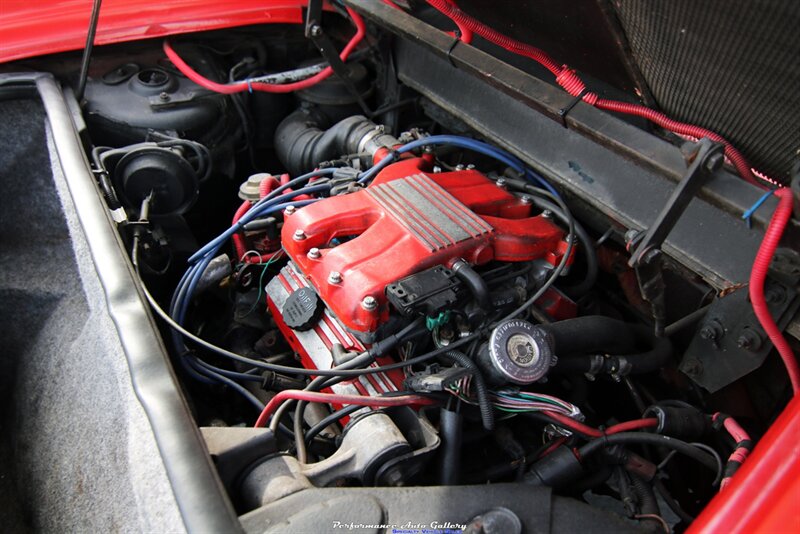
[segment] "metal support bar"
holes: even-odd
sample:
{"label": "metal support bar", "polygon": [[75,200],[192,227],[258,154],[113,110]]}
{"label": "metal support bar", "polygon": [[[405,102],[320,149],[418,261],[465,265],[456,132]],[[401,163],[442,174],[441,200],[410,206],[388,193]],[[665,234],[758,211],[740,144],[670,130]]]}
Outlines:
{"label": "metal support bar", "polygon": [[304,32],[306,37],[311,40],[328,63],[334,72],[343,82],[348,90],[354,97],[365,115],[371,116],[372,112],[363,99],[352,79],[352,70],[343,62],[329,37],[325,32],[321,23],[322,9],[323,0],[309,0]]}
{"label": "metal support bar", "polygon": [[686,159],[690,161],[690,166],[654,222],[644,235],[639,234],[629,241],[629,249],[636,247],[632,252],[629,262],[630,267],[636,267],[645,261],[645,257],[653,251],[659,249],[697,192],[714,172],[721,168],[724,158],[724,146],[713,142],[707,138],[703,138],[697,143],[691,143],[691,151]]}

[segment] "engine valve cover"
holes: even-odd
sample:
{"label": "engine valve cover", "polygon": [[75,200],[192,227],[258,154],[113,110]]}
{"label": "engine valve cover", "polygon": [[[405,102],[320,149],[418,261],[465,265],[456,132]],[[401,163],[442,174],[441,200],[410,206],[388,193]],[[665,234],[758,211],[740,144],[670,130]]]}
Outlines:
{"label": "engine valve cover", "polygon": [[468,170],[430,174],[419,170],[425,163],[419,158],[399,162],[384,169],[369,187],[358,192],[326,199],[298,210],[286,218],[282,231],[283,247],[335,316],[354,334],[368,334],[389,317],[385,287],[396,280],[436,265],[451,266],[459,257],[477,265],[492,261],[526,261],[543,258],[555,265],[560,261],[566,248],[563,231],[546,217],[531,215],[531,205],[497,185],[478,171]]}

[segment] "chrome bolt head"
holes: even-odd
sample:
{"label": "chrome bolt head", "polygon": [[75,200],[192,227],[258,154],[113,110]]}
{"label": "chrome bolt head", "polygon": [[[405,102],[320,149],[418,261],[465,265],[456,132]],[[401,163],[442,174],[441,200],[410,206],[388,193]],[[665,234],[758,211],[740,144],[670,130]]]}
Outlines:
{"label": "chrome bolt head", "polygon": [[376,298],[372,296],[367,296],[363,298],[361,304],[362,308],[368,311],[372,311],[378,308],[378,302]]}
{"label": "chrome bolt head", "polygon": [[331,284],[339,284],[342,282],[343,278],[341,273],[337,271],[331,271],[328,277],[328,282]]}
{"label": "chrome bolt head", "polygon": [[318,259],[321,257],[321,253],[319,249],[320,248],[314,247],[308,251],[307,256],[310,259]]}

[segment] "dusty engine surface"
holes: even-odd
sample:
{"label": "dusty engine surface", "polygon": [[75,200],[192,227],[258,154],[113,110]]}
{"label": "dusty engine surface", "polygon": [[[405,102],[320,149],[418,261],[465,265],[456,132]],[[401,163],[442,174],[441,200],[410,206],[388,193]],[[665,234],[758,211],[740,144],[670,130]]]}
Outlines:
{"label": "dusty engine surface", "polygon": [[[542,260],[554,268],[561,260],[566,247],[564,231],[544,215],[534,215],[530,198],[515,196],[474,169],[430,173],[431,163],[423,158],[409,158],[386,167],[366,189],[324,200],[300,210],[287,209],[280,240],[291,261],[266,287],[268,306],[279,328],[307,369],[327,369],[346,362],[346,357],[370,347],[379,328],[393,319],[412,316],[435,317],[456,305],[465,290],[456,273],[491,261],[514,262]],[[333,385],[334,392],[376,395],[402,390],[404,376],[399,370],[365,376]],[[522,302],[526,290],[522,288],[507,304]],[[380,358],[373,365],[389,363],[392,358]]]}
{"label": "dusty engine surface", "polygon": [[[699,185],[733,177],[716,175],[731,151],[709,137],[664,151],[686,173],[671,198],[637,202],[640,188],[619,192],[617,166],[588,165],[595,153],[552,146],[546,132],[487,99],[480,108],[507,117],[508,126],[436,97],[435,88],[459,102],[484,93],[422,84],[435,76],[443,55],[426,67],[411,47],[362,42],[366,30],[357,15],[349,14],[331,34],[254,33],[224,34],[218,41],[177,41],[147,50],[123,83],[90,80],[87,91],[93,161],[99,186],[164,327],[173,362],[227,492],[254,530],[268,530],[254,518],[285,514],[287,525],[310,510],[343,510],[360,490],[375,491],[379,509],[403,518],[418,512],[430,520],[452,519],[425,505],[444,495],[463,496],[466,502],[442,507],[476,530],[487,516],[515,533],[531,526],[539,510],[549,510],[552,495],[586,524],[683,530],[735,473],[788,394],[791,383],[770,355],[772,332],[760,322],[765,309],[783,329],[799,308],[797,254],[785,251],[769,273],[769,258],[757,262],[764,278],[719,287],[718,281],[743,268],[729,269],[717,258],[730,241],[713,241],[707,263],[696,243],[666,241]],[[558,136],[592,137],[570,129],[590,104],[607,102],[585,88],[577,73],[553,61],[557,84],[575,98],[561,116]],[[172,88],[136,99],[148,111],[140,123],[113,136],[119,103],[141,81],[163,80]],[[619,183],[672,161],[655,149],[627,162]],[[346,73],[333,57],[314,58],[348,30],[347,19],[358,27],[343,55]],[[635,151],[646,132],[608,120],[590,131],[598,137],[609,124],[631,136]],[[539,144],[555,164],[536,166],[526,152]],[[463,25],[450,1],[428,3]],[[709,218],[691,228],[707,239],[717,221]],[[390,51],[406,64],[403,76],[396,75]],[[670,191],[642,177],[642,190]],[[723,201],[690,214],[716,213]],[[446,68],[454,80],[463,57]],[[520,505],[523,493],[542,506]]]}

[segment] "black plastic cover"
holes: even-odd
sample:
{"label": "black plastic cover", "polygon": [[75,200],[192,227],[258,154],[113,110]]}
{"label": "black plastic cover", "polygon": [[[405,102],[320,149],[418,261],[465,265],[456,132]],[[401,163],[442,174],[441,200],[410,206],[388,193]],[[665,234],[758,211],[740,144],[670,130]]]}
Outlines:
{"label": "black plastic cover", "polygon": [[440,265],[407,277],[387,286],[386,291],[387,298],[401,314],[408,316],[418,313],[432,315],[455,303],[457,299],[457,289],[460,284],[458,280],[454,278],[452,271]]}
{"label": "black plastic cover", "polygon": [[324,308],[317,294],[310,288],[306,287],[302,287],[291,294],[286,301],[283,311],[283,318],[286,324],[292,329],[302,331],[309,330],[317,323]]}

